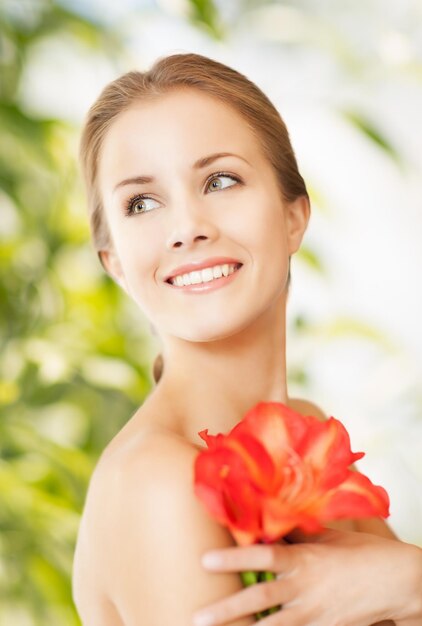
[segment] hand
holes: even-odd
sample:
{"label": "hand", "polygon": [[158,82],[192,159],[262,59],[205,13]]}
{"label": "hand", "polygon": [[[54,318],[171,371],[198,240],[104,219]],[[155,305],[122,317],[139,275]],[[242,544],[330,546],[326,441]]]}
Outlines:
{"label": "hand", "polygon": [[289,535],[289,540],[305,540],[306,543],[281,543],[231,547],[216,551],[222,557],[219,565],[208,569],[216,572],[271,571],[277,574],[276,580],[252,585],[196,614],[211,613],[214,619],[206,624],[226,624],[234,620],[282,604],[282,610],[261,620],[263,626],[328,626],[338,624],[345,626],[367,626],[386,619],[393,620],[401,626],[422,626],[421,556],[422,552],[417,546],[361,532],[327,529],[318,535],[308,536],[298,533]]}

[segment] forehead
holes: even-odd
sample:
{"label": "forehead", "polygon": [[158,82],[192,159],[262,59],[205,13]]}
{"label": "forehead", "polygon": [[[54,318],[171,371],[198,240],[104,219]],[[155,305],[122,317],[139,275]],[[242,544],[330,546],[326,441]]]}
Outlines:
{"label": "forehead", "polygon": [[134,159],[140,164],[163,165],[170,160],[190,167],[194,160],[212,152],[225,151],[238,153],[246,157],[257,158],[260,151],[260,145],[245,119],[232,107],[214,97],[194,89],[182,89],[153,99],[135,103],[121,113],[112,123],[105,136],[99,158],[98,170],[100,179],[105,176],[108,180],[111,170],[116,175],[116,170],[127,167],[129,160]]}

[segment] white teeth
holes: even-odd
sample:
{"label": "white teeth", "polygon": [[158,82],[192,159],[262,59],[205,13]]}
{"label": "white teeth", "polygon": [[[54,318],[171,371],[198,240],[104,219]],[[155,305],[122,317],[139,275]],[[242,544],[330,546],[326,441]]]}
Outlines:
{"label": "white teeth", "polygon": [[191,284],[197,284],[201,282],[202,282],[201,272],[199,271],[192,271],[194,272],[190,272],[190,280]]}
{"label": "white teeth", "polygon": [[181,275],[178,275],[169,281],[179,287],[186,286],[193,284],[197,284],[205,282],[209,282],[215,279],[221,278],[223,276],[227,276],[235,271],[236,265],[234,264],[225,264],[221,265],[218,265],[211,268],[206,268],[202,270],[195,271]]}
{"label": "white teeth", "polygon": [[201,270],[200,275],[201,273],[202,282],[208,282],[212,280],[213,280],[214,277],[212,268],[208,268]]}

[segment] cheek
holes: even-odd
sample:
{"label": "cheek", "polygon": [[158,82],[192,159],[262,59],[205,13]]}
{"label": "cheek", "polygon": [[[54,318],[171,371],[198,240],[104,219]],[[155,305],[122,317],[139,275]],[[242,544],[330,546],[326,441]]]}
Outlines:
{"label": "cheek", "polygon": [[252,256],[281,258],[287,249],[286,233],[282,207],[270,198],[258,195],[250,200],[242,207],[241,218],[239,216],[241,212],[237,212],[236,218],[231,226],[231,235],[234,241],[238,241]]}
{"label": "cheek", "polygon": [[128,220],[134,220],[125,227],[122,239],[122,258],[125,258],[129,270],[133,268],[139,271],[144,268],[147,270],[147,265],[151,266],[158,255],[162,237],[159,230],[146,227],[139,223],[143,217],[129,217]]}
{"label": "cheek", "polygon": [[242,244],[251,258],[251,268],[255,283],[259,285],[260,298],[265,302],[280,295],[283,290],[287,279],[288,269],[288,246],[283,209],[280,205],[268,199],[262,203],[248,220],[249,227],[242,226]]}
{"label": "cheek", "polygon": [[[148,232],[139,225],[132,221],[122,230],[121,235],[116,243],[118,247],[121,261],[128,282],[134,286],[140,284],[147,275],[150,279],[159,266],[160,250],[160,245],[157,233]],[[137,218],[128,218],[136,221]]]}

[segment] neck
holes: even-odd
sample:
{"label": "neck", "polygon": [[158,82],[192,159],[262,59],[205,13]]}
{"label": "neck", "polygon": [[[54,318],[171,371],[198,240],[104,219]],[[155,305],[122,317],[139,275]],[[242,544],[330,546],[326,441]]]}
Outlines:
{"label": "neck", "polygon": [[232,336],[212,342],[192,342],[173,338],[165,342],[163,375],[153,393],[166,402],[171,409],[167,414],[165,425],[196,445],[201,445],[202,441],[197,432],[208,427],[210,434],[226,433],[236,425],[250,408],[260,401],[275,401],[287,403],[285,343],[285,298],[246,328]]}

